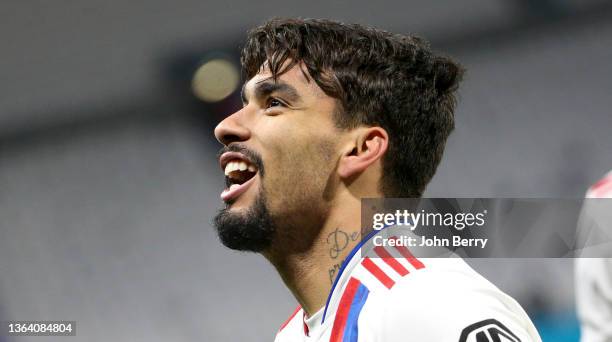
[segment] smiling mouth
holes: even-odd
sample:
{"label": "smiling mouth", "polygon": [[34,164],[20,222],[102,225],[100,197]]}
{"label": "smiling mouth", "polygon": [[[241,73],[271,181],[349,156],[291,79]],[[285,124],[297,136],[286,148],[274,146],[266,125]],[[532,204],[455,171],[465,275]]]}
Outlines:
{"label": "smiling mouth", "polygon": [[225,176],[225,184],[226,188],[222,191],[220,197],[225,203],[236,199],[248,189],[253,183],[258,172],[258,168],[243,155],[235,152],[229,152],[222,155],[220,159],[221,165],[224,170]]}

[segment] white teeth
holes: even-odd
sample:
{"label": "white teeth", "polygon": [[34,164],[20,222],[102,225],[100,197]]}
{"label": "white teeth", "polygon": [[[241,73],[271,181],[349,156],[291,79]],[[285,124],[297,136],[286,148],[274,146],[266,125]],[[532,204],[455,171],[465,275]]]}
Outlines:
{"label": "white teeth", "polygon": [[225,167],[225,171],[224,172],[225,176],[228,176],[231,171],[232,173],[232,163],[230,162],[231,163],[227,163]]}
{"label": "white teeth", "polygon": [[224,170],[225,176],[228,176],[231,172],[236,171],[244,171],[248,169],[251,172],[256,172],[256,168],[252,165],[245,163],[247,162],[241,161],[234,161],[227,163]]}
{"label": "white teeth", "polygon": [[226,165],[225,170],[225,175],[227,176],[232,172],[239,169],[238,162],[230,162]]}

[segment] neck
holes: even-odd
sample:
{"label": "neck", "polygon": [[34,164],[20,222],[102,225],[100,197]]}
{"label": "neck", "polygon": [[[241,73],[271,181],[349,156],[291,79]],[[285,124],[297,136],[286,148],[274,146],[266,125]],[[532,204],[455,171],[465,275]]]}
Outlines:
{"label": "neck", "polygon": [[343,206],[329,213],[328,217],[310,247],[302,252],[288,251],[277,248],[269,251],[264,254],[275,267],[285,283],[305,311],[308,316],[312,315],[322,308],[325,304],[333,283],[338,274],[344,260],[349,253],[357,244],[361,238],[360,219],[360,200],[352,198],[346,201],[342,201]]}

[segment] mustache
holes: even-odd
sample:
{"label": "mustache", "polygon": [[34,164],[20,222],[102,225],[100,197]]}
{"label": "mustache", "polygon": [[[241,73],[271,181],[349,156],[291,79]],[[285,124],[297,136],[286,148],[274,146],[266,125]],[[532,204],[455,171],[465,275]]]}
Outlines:
{"label": "mustache", "polygon": [[219,159],[221,155],[227,152],[235,152],[240,153],[246,156],[252,164],[256,166],[261,177],[264,175],[264,168],[262,159],[261,155],[257,152],[243,145],[244,144],[234,143],[236,144],[231,144],[227,146],[222,147],[218,152],[216,158]]}

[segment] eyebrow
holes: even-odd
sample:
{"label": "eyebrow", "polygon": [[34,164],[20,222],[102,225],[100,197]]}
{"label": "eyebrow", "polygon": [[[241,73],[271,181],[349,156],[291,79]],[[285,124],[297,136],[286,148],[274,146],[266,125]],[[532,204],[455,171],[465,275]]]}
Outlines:
{"label": "eyebrow", "polygon": [[[301,99],[301,97],[296,89],[292,86],[284,82],[280,81],[274,82],[269,79],[266,79],[256,83],[254,91],[255,95],[255,98],[261,99],[273,93],[279,93],[283,95],[288,101],[295,102],[299,102]],[[241,99],[244,104],[248,104],[248,100],[246,94],[246,83],[242,85],[241,94]]]}

